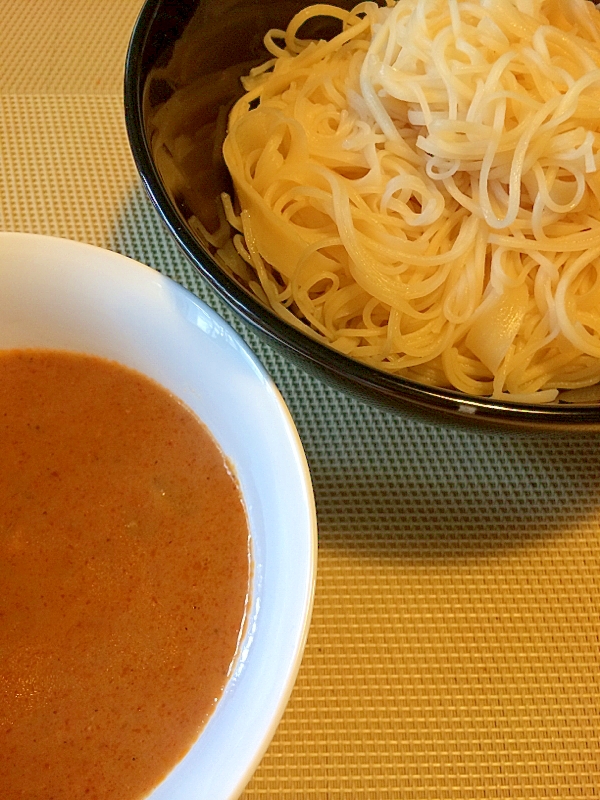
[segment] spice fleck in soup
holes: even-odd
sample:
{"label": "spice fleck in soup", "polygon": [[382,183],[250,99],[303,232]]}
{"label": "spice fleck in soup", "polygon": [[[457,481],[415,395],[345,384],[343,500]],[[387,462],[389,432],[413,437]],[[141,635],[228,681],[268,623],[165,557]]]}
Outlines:
{"label": "spice fleck in soup", "polygon": [[150,792],[191,747],[222,694],[243,627],[250,579],[249,529],[239,487],[218,445],[198,418],[176,398],[145,376],[100,358],[54,351],[23,350],[0,353],[0,797],[4,800],[139,800]]}

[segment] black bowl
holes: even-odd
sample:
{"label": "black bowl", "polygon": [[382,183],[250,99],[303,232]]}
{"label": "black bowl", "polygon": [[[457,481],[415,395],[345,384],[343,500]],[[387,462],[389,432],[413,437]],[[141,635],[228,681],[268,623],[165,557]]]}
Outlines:
{"label": "black bowl", "polygon": [[[127,55],[125,74],[125,104],[127,129],[135,161],[147,191],[161,217],[185,254],[220,297],[266,340],[314,374],[378,406],[439,421],[537,431],[600,430],[600,405],[578,405],[560,402],[547,405],[521,404],[478,398],[389,375],[343,355],[299,331],[276,316],[217,261],[214,249],[200,229],[189,222],[195,216],[209,231],[215,224],[220,193],[233,190],[221,153],[227,113],[242,91],[239,79],[251,66],[262,63],[268,56],[262,42],[265,31],[273,27],[284,28],[296,11],[310,3],[305,0],[147,0],[135,25]],[[164,130],[176,133],[179,128],[195,136],[192,152],[171,153],[152,145]],[[167,103],[176,87],[183,100],[174,113]],[[306,32],[307,36],[328,36],[326,26]],[[351,8],[355,1],[328,0],[336,5]]]}

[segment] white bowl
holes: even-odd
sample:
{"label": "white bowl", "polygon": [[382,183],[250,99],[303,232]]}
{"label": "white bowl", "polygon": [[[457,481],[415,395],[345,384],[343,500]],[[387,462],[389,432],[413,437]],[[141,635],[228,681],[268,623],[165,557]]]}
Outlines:
{"label": "white bowl", "polygon": [[118,254],[69,240],[25,234],[0,233],[0,348],[45,347],[77,351],[108,357],[152,377],[185,402],[206,423],[235,469],[247,509],[253,548],[252,602],[246,633],[231,677],[213,715],[189,753],[151,794],[152,800],[224,800],[238,797],[261,759],[275,731],[295,681],[307,635],[314,593],[317,533],[314,501],[307,464],[297,432],[278,390],[244,342],[220,317],[178,284],[147,267]]}

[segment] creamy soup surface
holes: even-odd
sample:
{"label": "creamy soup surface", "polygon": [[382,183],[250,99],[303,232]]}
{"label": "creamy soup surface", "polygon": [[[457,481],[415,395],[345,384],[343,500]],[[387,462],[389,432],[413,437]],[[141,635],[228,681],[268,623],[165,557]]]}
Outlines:
{"label": "creamy soup surface", "polygon": [[14,800],[137,800],[147,795],[193,744],[224,688],[244,621],[250,574],[248,524],[239,488],[212,436],[189,409],[151,380],[116,364],[90,356],[31,350],[0,353],[0,799]]}

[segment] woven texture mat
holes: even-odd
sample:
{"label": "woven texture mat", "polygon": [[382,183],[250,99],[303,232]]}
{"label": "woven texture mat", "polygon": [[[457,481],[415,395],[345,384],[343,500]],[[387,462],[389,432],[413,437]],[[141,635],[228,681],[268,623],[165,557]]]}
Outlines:
{"label": "woven texture mat", "polygon": [[140,0],[0,0],[4,39],[0,57],[0,226],[4,229],[59,235],[114,249],[153,266],[187,286],[234,324],[262,359],[287,400],[305,446],[315,485],[320,530],[318,583],[312,627],[298,682],[277,735],[242,798],[351,798],[423,800],[485,798],[596,798],[600,789],[600,437],[538,439],[437,428],[372,409],[321,384],[289,364],[240,326],[201,282],[167,236],[143,192],[130,155],[123,119],[121,86],[125,52]]}

